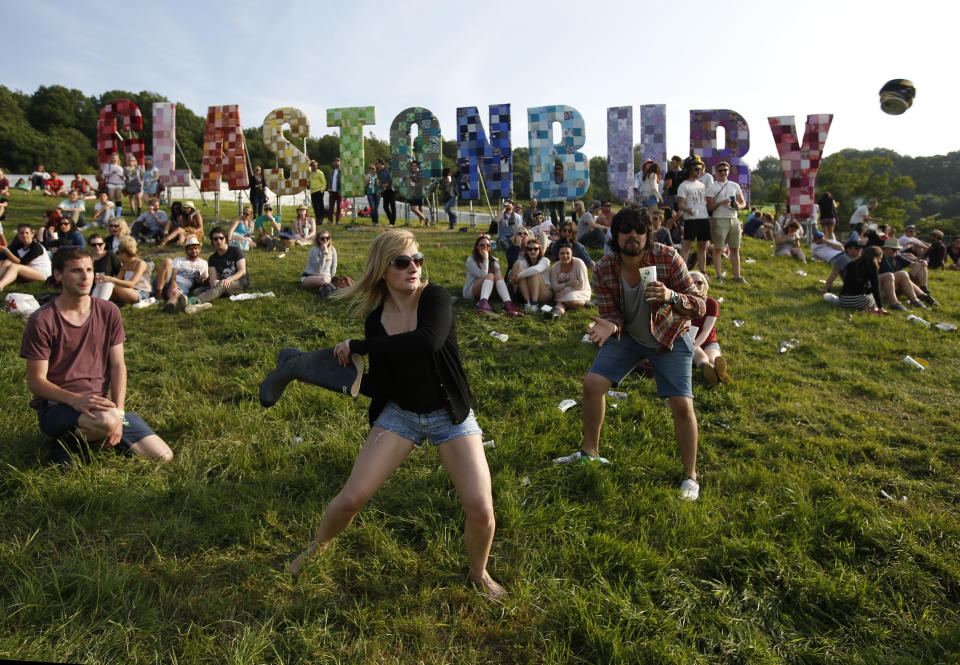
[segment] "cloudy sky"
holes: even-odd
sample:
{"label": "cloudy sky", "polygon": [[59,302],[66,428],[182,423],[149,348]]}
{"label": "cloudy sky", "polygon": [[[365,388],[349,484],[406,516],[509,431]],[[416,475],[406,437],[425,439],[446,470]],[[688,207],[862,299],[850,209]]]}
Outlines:
{"label": "cloudy sky", "polygon": [[[377,123],[368,130],[386,141],[392,117],[409,106],[424,106],[438,115],[444,138],[456,138],[455,108],[476,105],[485,120],[487,104],[511,103],[514,147],[527,145],[526,109],[563,103],[575,107],[586,118],[586,154],[606,155],[606,108],[634,105],[635,140],[639,142],[639,104],[667,104],[667,152],[688,153],[690,109],[732,109],[743,115],[752,130],[748,164],[776,153],[766,117],[792,114],[801,128],[807,113],[835,113],[826,149],[886,147],[908,155],[934,155],[960,149],[960,130],[953,118],[960,106],[954,50],[960,5],[956,0],[864,3],[841,0],[714,2],[558,2],[488,1],[469,4],[457,2],[282,2],[207,3],[202,2],[124,3],[77,0],[68,4],[4,2],[6,66],[2,84],[31,94],[40,85],[62,84],[92,95],[115,89],[155,91],[204,115],[207,106],[238,103],[244,127],[259,126],[269,111],[282,106],[300,107],[309,117],[313,136],[338,131],[326,128],[326,108],[374,105]],[[878,90],[889,78],[910,78],[917,86],[915,106],[902,116],[887,116],[879,110]]]}

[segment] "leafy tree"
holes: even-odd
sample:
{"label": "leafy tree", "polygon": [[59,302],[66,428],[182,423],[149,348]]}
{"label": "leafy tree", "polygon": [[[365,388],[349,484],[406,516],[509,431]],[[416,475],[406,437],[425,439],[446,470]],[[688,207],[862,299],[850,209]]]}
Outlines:
{"label": "leafy tree", "polygon": [[847,151],[841,151],[822,160],[817,180],[817,196],[826,191],[830,191],[838,203],[838,213],[841,219],[849,219],[856,207],[875,197],[879,203],[874,215],[895,226],[902,227],[910,216],[918,214],[919,208],[913,200],[912,191],[917,187],[909,176],[894,174],[893,159],[888,155],[861,157],[852,155]]}
{"label": "leafy tree", "polygon": [[521,200],[528,200],[530,196],[529,148],[525,147],[513,149],[513,189],[515,198]]}

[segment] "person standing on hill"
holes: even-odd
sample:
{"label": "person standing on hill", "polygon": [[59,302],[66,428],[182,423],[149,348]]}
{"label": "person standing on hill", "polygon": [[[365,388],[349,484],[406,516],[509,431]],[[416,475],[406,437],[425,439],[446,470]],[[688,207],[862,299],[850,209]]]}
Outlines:
{"label": "person standing on hill", "polygon": [[715,168],[717,180],[706,189],[706,206],[711,215],[710,226],[713,248],[713,262],[717,282],[723,283],[724,279],[721,274],[723,248],[726,243],[730,250],[729,258],[735,282],[746,282],[741,275],[740,253],[741,237],[741,226],[737,211],[747,206],[739,184],[728,179],[730,165],[726,162],[719,162]]}
{"label": "person standing on hill", "polygon": [[555,463],[590,462],[608,463],[598,455],[599,439],[604,418],[606,393],[614,385],[618,384],[645,358],[652,364],[659,397],[667,398],[673,415],[675,435],[683,463],[684,478],[680,486],[680,497],[686,500],[696,500],[699,495],[696,466],[698,429],[693,403],[692,374],[694,347],[689,331],[690,319],[705,316],[705,301],[675,249],[654,242],[649,231],[649,219],[647,209],[628,206],[614,215],[612,227],[612,253],[601,258],[594,267],[594,288],[600,316],[590,316],[595,324],[588,335],[601,348],[583,382],[583,450],[554,460]]}
{"label": "person standing on hill", "polygon": [[318,225],[322,225],[323,221],[324,207],[324,203],[323,199],[327,184],[325,174],[318,167],[318,162],[315,160],[310,160],[310,173],[309,184],[311,199],[311,204],[315,214],[315,219]]}
{"label": "person standing on hill", "polygon": [[699,272],[706,273],[706,251],[710,236],[709,216],[706,204],[706,186],[698,180],[704,169],[703,163],[698,156],[692,156],[684,162],[686,178],[677,188],[677,212],[672,220],[675,224],[682,216],[684,225],[682,253],[684,262],[689,265],[690,250],[695,240],[697,243],[697,261]]}
{"label": "person standing on hill", "polygon": [[340,203],[341,201],[342,179],[341,162],[339,158],[334,158],[329,182],[329,222],[339,224],[342,212]]}

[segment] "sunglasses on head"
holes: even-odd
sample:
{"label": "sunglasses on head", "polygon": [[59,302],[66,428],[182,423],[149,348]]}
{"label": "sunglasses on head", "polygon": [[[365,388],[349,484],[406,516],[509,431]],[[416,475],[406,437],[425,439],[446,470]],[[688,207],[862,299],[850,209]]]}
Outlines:
{"label": "sunglasses on head", "polygon": [[424,258],[423,253],[419,252],[411,256],[402,254],[395,257],[389,264],[399,270],[404,270],[408,269],[411,263],[419,267],[423,266]]}

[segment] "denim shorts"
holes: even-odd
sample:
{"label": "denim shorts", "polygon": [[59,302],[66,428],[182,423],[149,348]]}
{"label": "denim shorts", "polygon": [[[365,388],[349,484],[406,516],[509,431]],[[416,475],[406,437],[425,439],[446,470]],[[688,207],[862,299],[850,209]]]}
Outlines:
{"label": "denim shorts", "polygon": [[659,397],[693,397],[691,376],[692,372],[693,350],[692,342],[688,331],[675,339],[672,351],[664,353],[642,345],[624,331],[619,340],[613,336],[608,338],[600,349],[589,371],[604,377],[617,386],[643,359],[649,360],[653,367]]}
{"label": "denim shorts", "polygon": [[[57,438],[64,433],[76,427],[81,414],[69,406],[61,403],[49,402],[47,407],[38,413],[39,426],[42,432],[53,438]],[[131,412],[125,412],[125,419],[127,423],[123,427],[120,445],[128,447],[148,436],[155,434],[140,416]]]}
{"label": "denim shorts", "polygon": [[440,410],[424,414],[420,414],[400,408],[395,402],[389,401],[377,418],[374,425],[394,433],[419,445],[428,438],[434,446],[447,441],[475,434],[482,434],[472,409],[461,423],[455,424],[447,410]]}

